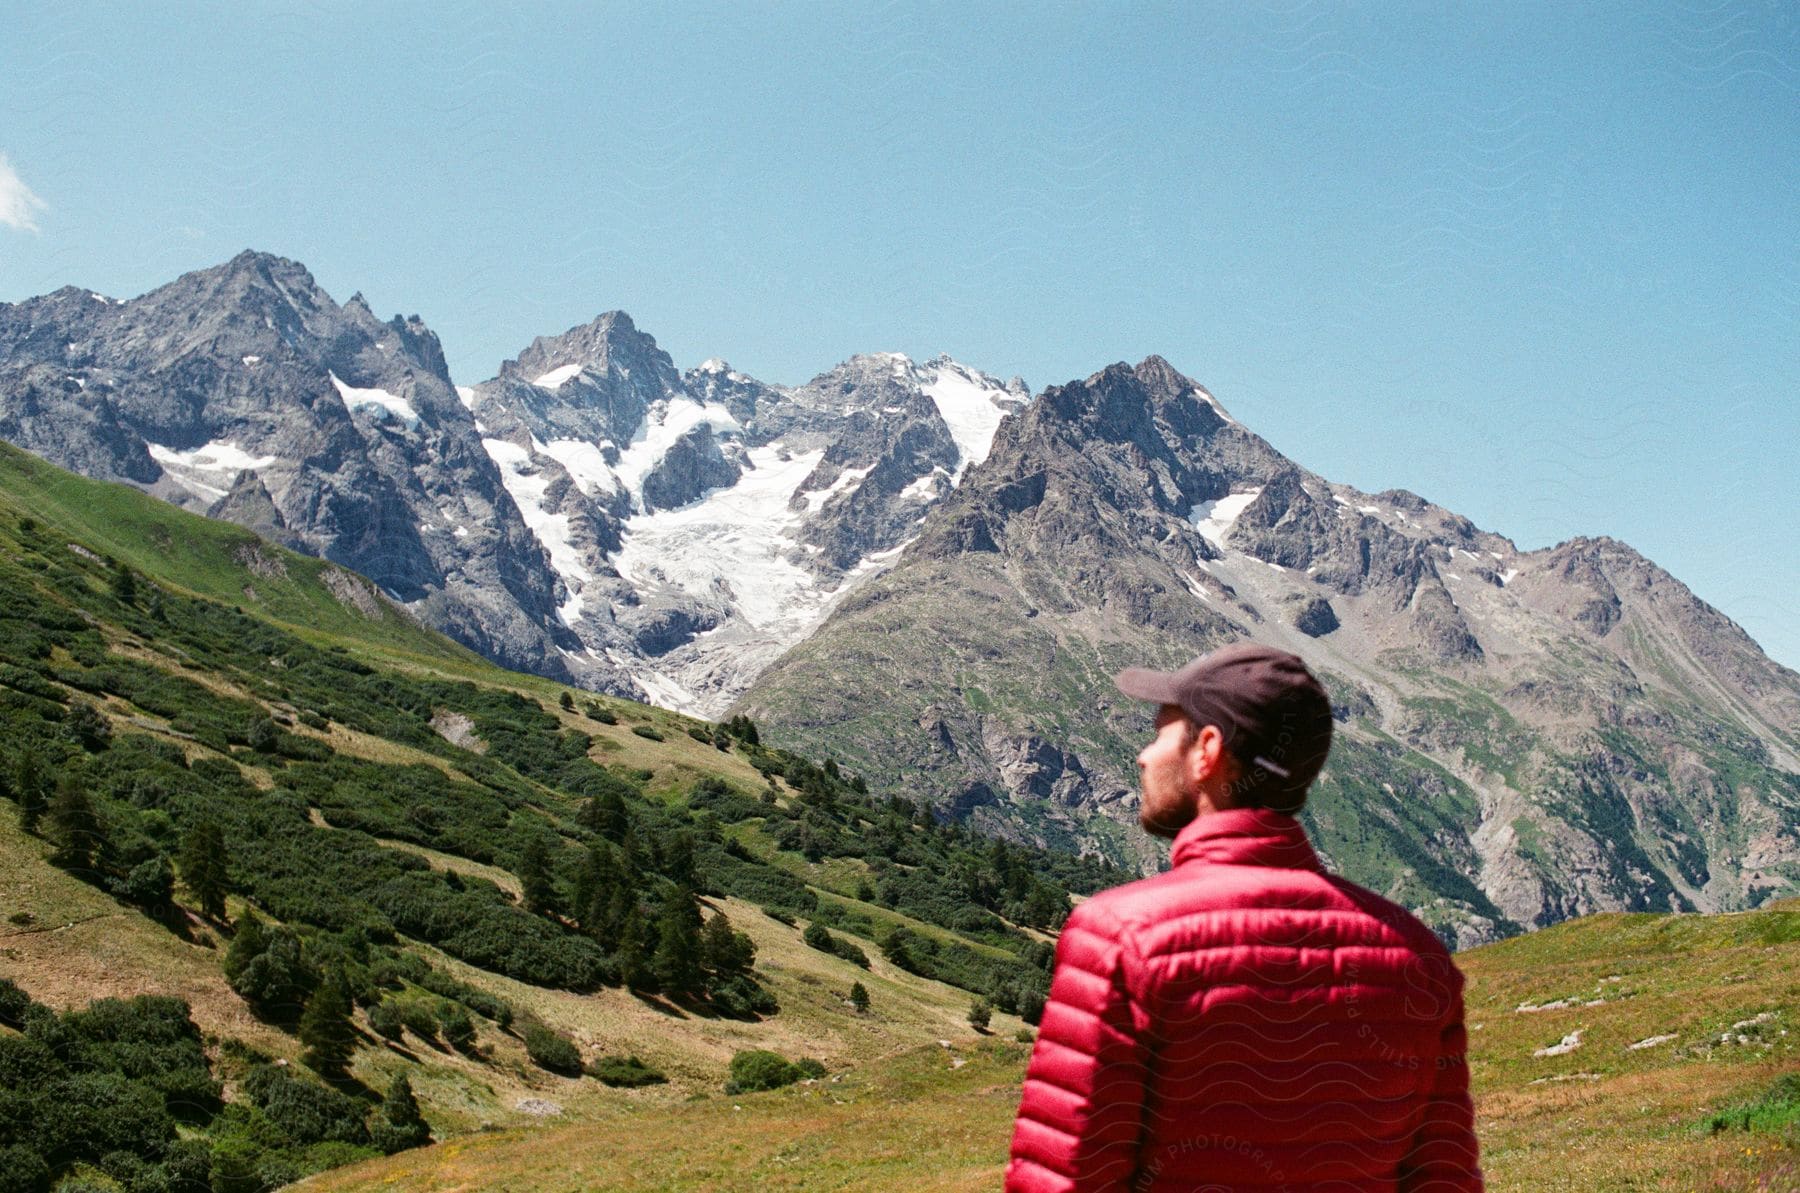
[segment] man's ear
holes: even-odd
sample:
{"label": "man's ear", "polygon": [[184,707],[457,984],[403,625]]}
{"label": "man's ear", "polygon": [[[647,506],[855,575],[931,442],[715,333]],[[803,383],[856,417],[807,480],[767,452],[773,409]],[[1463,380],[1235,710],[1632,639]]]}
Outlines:
{"label": "man's ear", "polygon": [[1190,785],[1195,787],[1216,773],[1221,764],[1223,752],[1223,736],[1217,726],[1208,724],[1200,728],[1194,739],[1186,759],[1187,772],[1186,777]]}

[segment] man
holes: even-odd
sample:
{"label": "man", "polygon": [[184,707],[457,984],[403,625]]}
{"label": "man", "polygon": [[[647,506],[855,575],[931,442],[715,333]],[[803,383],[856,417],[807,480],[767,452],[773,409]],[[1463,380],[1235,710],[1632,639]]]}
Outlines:
{"label": "man", "polygon": [[1203,656],[1175,673],[1127,670],[1115,682],[1125,695],[1159,704],[1154,740],[1140,753],[1143,828],[1173,840],[1170,871],[1096,895],[1073,910],[1061,935],[1050,997],[1027,1075],[1006,1178],[1008,1193],[1307,1191],[1481,1193],[1466,1067],[1461,975],[1434,934],[1400,906],[1324,871],[1296,817],[1329,749],[1332,721],[1328,697],[1299,658],[1247,642]]}

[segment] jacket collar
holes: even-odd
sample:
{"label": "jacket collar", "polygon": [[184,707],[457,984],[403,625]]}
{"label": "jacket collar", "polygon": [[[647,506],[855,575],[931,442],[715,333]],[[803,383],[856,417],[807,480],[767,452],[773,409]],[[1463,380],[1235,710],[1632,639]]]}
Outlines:
{"label": "jacket collar", "polygon": [[1193,861],[1233,865],[1254,865],[1323,871],[1323,867],[1311,845],[1299,820],[1292,815],[1268,809],[1228,809],[1199,816],[1177,834],[1171,850],[1171,864],[1176,867]]}

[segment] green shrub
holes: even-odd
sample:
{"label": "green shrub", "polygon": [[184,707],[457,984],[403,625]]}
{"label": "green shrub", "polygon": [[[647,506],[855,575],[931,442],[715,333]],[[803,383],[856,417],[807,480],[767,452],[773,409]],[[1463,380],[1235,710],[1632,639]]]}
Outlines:
{"label": "green shrub", "polygon": [[50,1169],[41,1155],[24,1145],[0,1146],[0,1193],[45,1193],[49,1188]]}
{"label": "green shrub", "polygon": [[577,1077],[582,1071],[581,1055],[576,1045],[565,1037],[540,1024],[532,1023],[524,1028],[523,1037],[529,1057],[536,1064],[549,1071]]}
{"label": "green shrub", "polygon": [[375,1147],[388,1155],[424,1145],[431,1141],[430,1129],[422,1115],[412,1091],[408,1077],[403,1073],[392,1082],[382,1103],[381,1111],[371,1128],[371,1140]]}
{"label": "green shrub", "polygon": [[663,734],[653,727],[646,725],[632,726],[632,732],[636,735],[646,739],[659,742],[665,740]]}
{"label": "green shrub", "polygon": [[714,1010],[729,1018],[748,1019],[778,1013],[779,1005],[774,995],[747,974],[738,973],[715,977],[708,990],[708,999]]}
{"label": "green shrub", "polygon": [[667,1082],[664,1074],[640,1060],[636,1055],[622,1057],[608,1055],[599,1057],[588,1066],[587,1073],[610,1087],[634,1088]]}
{"label": "green shrub", "polygon": [[25,1012],[33,1005],[33,999],[10,979],[0,978],[0,1024],[17,1029],[24,1027]]}
{"label": "green shrub", "polygon": [[585,715],[590,719],[603,724],[614,725],[618,723],[617,715],[593,702],[589,702],[584,709]]}
{"label": "green shrub", "polygon": [[735,1054],[730,1064],[730,1076],[725,1088],[725,1093],[734,1094],[777,1089],[811,1076],[823,1075],[824,1070],[816,1061],[790,1062],[776,1053],[766,1050],[745,1050]]}
{"label": "green shrub", "polygon": [[459,1052],[469,1053],[474,1050],[476,1043],[476,1029],[466,1009],[455,1003],[446,1001],[438,1004],[434,1015],[444,1041]]}
{"label": "green shrub", "polygon": [[365,1145],[368,1141],[362,1104],[342,1093],[319,1084],[291,1077],[279,1065],[260,1066],[249,1074],[244,1083],[244,1091],[249,1100],[293,1142],[304,1145],[328,1141]]}
{"label": "green shrub", "polygon": [[404,1001],[400,1004],[400,1014],[406,1028],[423,1041],[429,1043],[437,1041],[439,1023],[433,1007],[427,1003],[416,999]]}
{"label": "green shrub", "polygon": [[400,1010],[392,1001],[384,1000],[369,1008],[368,1016],[371,1027],[381,1036],[387,1039],[397,1041],[404,1037],[405,1020]]}

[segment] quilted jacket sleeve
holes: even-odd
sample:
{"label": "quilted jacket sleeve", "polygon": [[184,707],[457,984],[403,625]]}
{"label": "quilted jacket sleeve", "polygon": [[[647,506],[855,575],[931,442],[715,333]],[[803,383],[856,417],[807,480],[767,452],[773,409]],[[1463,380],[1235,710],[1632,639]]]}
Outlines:
{"label": "quilted jacket sleeve", "polygon": [[1144,1114],[1148,1064],[1147,1023],[1133,998],[1131,978],[1142,971],[1120,924],[1090,901],[1070,915],[1059,941],[1051,990],[1024,1085],[1005,1185],[1007,1193],[1112,1193],[1129,1189],[1134,1176]]}
{"label": "quilted jacket sleeve", "polygon": [[1434,1083],[1423,1115],[1409,1149],[1398,1169],[1397,1193],[1482,1193],[1484,1187],[1479,1165],[1466,1054],[1467,1042],[1460,974],[1457,974],[1449,1018],[1442,1030]]}

